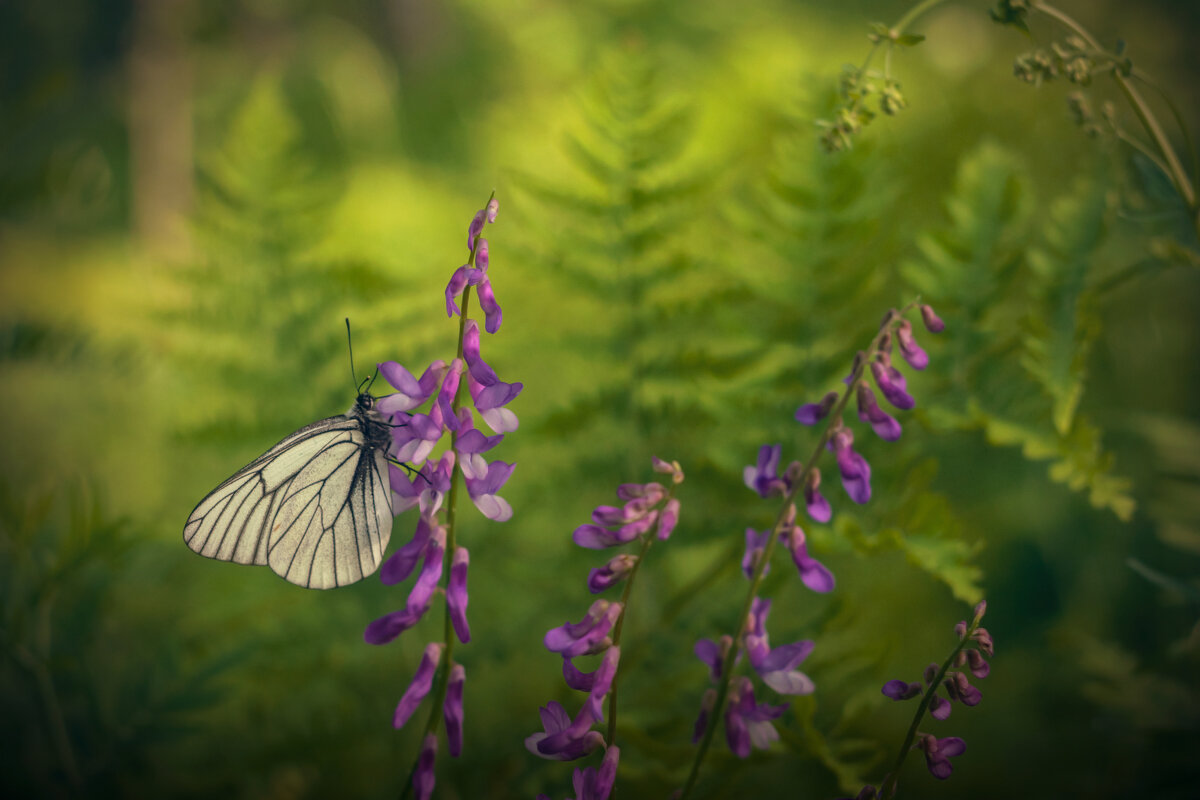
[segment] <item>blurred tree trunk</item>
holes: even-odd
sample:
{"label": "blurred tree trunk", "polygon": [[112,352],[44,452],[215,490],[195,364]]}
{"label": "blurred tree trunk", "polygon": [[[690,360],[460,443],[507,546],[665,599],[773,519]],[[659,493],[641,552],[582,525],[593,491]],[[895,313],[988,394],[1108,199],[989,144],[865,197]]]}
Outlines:
{"label": "blurred tree trunk", "polygon": [[189,58],[186,26],[192,0],[136,0],[128,58],[132,212],[135,237],[153,254],[170,257],[185,256],[190,242],[186,222],[193,200],[192,66]]}

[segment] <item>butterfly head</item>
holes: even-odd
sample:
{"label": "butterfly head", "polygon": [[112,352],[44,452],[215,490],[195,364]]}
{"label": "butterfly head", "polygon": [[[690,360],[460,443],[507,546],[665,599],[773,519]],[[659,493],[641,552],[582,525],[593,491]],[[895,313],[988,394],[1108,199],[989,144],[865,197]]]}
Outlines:
{"label": "butterfly head", "polygon": [[367,392],[360,392],[357,397],[355,406],[357,410],[364,411],[368,411],[372,409],[375,402],[375,398]]}

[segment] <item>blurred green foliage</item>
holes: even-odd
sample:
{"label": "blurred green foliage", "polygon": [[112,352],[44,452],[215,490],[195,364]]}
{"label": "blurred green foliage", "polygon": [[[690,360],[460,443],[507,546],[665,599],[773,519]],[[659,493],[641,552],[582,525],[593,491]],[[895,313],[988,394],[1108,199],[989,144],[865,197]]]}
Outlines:
{"label": "blurred green foliage", "polygon": [[[468,219],[495,187],[502,211],[490,234],[492,279],[506,319],[483,353],[502,378],[526,384],[514,408],[523,422],[495,455],[520,464],[505,492],[517,515],[496,525],[467,510],[460,540],[472,549],[472,643],[457,652],[467,670],[466,748],[460,763],[439,763],[440,797],[563,796],[570,769],[531,758],[521,745],[548,699],[573,704],[540,634],[587,608],[584,577],[597,558],[570,545],[569,533],[622,482],[648,479],[651,454],[683,462],[682,524],[645,564],[626,627],[621,696],[621,797],[664,796],[681,783],[705,675],[691,644],[732,629],[745,586],[737,567],[744,528],[766,526],[776,510],[744,489],[740,474],[763,443],[783,442],[785,459],[806,457],[813,440],[791,413],[836,386],[886,310],[921,294],[948,322],[942,336],[919,335],[932,365],[909,379],[919,405],[895,445],[861,433],[857,445],[874,467],[872,503],[853,507],[825,464],[833,524],[805,526],[813,550],[839,578],[833,595],[810,594],[781,560],[766,581],[776,641],[817,640],[806,668],[819,687],[781,719],[782,743],[744,762],[715,747],[700,784],[706,796],[841,796],[880,776],[909,721],[877,688],[944,655],[969,604],[986,595],[997,654],[981,707],[957,711],[938,731],[970,742],[951,782],[936,784],[913,758],[901,786],[918,796],[1187,797],[1197,778],[1197,580],[1200,555],[1196,244],[1167,182],[1144,160],[1076,131],[1056,85],[1033,92],[1011,78],[1011,58],[1029,43],[988,22],[986,4],[951,4],[915,26],[928,39],[896,56],[909,108],[874,122],[844,153],[826,154],[814,122],[833,113],[841,64],[862,61],[869,21],[897,16],[895,4],[597,2],[596,4],[176,2],[167,27],[142,4],[0,4],[0,582],[4,597],[0,688],[6,717],[0,791],[7,796],[396,797],[417,751],[417,731],[390,729],[391,710],[441,620],[428,620],[384,649],[362,644],[362,627],[405,597],[373,580],[335,592],[303,592],[268,572],[198,559],[179,540],[189,509],[216,484],[291,430],[353,402],[342,318],[352,318],[358,367],[393,358],[414,370],[451,355],[457,326],[444,318],[443,285],[462,260]],[[1067,4],[1109,40],[1124,36],[1183,109],[1196,109],[1195,8],[1109,2]],[[187,141],[127,114],[146,86],[129,77],[138,58],[186,64]],[[155,143],[186,148],[184,168],[156,159]],[[394,537],[406,542],[414,520],[399,518]]]}

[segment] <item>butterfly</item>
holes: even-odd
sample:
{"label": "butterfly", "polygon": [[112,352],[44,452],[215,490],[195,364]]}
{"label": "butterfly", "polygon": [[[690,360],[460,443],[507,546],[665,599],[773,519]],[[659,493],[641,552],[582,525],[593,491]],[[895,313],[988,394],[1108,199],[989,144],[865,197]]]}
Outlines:
{"label": "butterfly", "polygon": [[344,414],[319,420],[292,433],[218,486],[194,508],[183,530],[184,540],[193,551],[210,558],[244,564],[266,565],[289,582],[308,588],[329,588],[350,585],[376,572],[391,534],[393,513],[386,455],[393,427],[375,407],[375,398],[358,383],[359,391],[353,406]]}

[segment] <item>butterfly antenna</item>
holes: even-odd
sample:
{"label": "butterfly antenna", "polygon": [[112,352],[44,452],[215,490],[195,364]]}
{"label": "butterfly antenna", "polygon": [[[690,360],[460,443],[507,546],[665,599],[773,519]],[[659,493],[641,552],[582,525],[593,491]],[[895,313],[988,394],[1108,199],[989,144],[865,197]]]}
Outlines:
{"label": "butterfly antenna", "polygon": [[366,392],[369,393],[372,386],[375,380],[379,374],[379,370],[378,365],[375,371],[370,380],[367,384],[366,388]]}
{"label": "butterfly antenna", "polygon": [[359,389],[360,385],[357,380],[355,368],[354,369],[352,342],[350,323],[348,317],[345,320],[347,335],[348,347],[350,359],[350,365],[352,377],[352,383],[356,388],[356,393]]}

